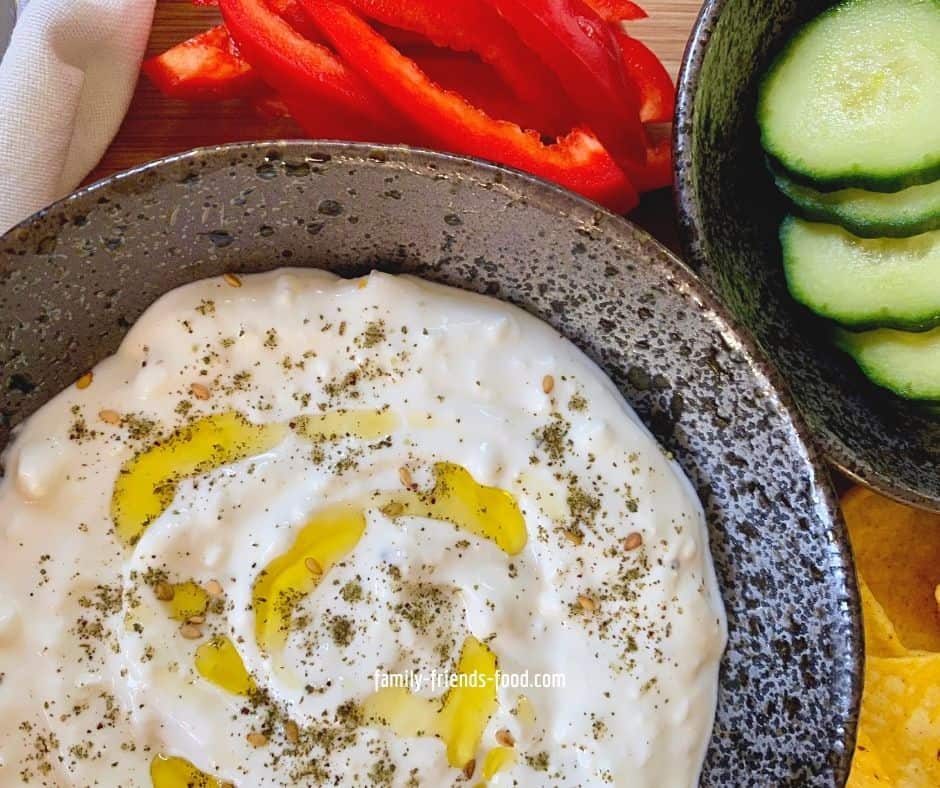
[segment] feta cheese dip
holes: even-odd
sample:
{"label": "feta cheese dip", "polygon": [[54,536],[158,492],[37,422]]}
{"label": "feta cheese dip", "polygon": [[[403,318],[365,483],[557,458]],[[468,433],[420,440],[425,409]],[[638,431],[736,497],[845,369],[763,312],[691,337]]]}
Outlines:
{"label": "feta cheese dip", "polygon": [[202,280],[165,294],[136,322],[117,351],[20,425],[3,456],[0,515],[0,785],[52,786],[478,786],[695,786],[712,728],[726,625],[707,542],[703,512],[690,484],[597,366],[549,326],[508,303],[411,278],[376,273],[352,281],[304,268]]}

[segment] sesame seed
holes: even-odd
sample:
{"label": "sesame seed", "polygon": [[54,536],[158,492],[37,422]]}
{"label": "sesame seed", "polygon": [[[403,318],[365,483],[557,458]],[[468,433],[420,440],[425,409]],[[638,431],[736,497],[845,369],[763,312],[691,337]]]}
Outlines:
{"label": "sesame seed", "polygon": [[513,747],[515,744],[515,738],[509,730],[504,728],[497,731],[495,735],[496,741],[501,745],[507,747]]}
{"label": "sesame seed", "polygon": [[400,480],[403,486],[410,488],[413,486],[414,482],[410,472],[408,468],[404,466],[400,468],[399,473]]}
{"label": "sesame seed", "polygon": [[542,389],[545,394],[549,394],[553,391],[555,383],[554,377],[551,375],[544,375],[542,382]]}
{"label": "sesame seed", "polygon": [[218,581],[213,579],[207,582],[204,587],[206,592],[211,596],[220,596],[223,592],[223,588]]}
{"label": "sesame seed", "polygon": [[100,420],[108,424],[117,425],[121,423],[121,416],[117,411],[109,409],[102,409],[98,415]]}
{"label": "sesame seed", "polygon": [[235,288],[238,288],[242,286],[242,282],[240,278],[235,274],[226,272],[223,276],[224,281],[229,285]]}
{"label": "sesame seed", "polygon": [[201,627],[197,625],[189,623],[185,623],[180,628],[180,634],[185,639],[192,640],[201,638],[203,633]]}
{"label": "sesame seed", "polygon": [[565,531],[565,535],[573,544],[578,545],[582,544],[583,540],[581,534],[576,531],[572,530]]}
{"label": "sesame seed", "polygon": [[598,607],[597,602],[592,598],[586,595],[579,595],[577,601],[581,608],[586,612],[592,613],[596,611]]}
{"label": "sesame seed", "polygon": [[170,601],[174,598],[175,592],[174,587],[169,583],[165,581],[161,581],[156,584],[154,591],[156,598],[161,601]]}
{"label": "sesame seed", "polygon": [[204,624],[206,619],[204,615],[195,615],[187,618],[187,623],[195,625]]}
{"label": "sesame seed", "polygon": [[249,744],[256,748],[265,746],[268,742],[268,738],[265,734],[258,732],[252,732],[247,734],[246,738]]}
{"label": "sesame seed", "polygon": [[404,512],[404,504],[394,501],[389,503],[381,509],[382,513],[389,517],[396,517],[400,515]]}
{"label": "sesame seed", "polygon": [[636,549],[642,545],[642,535],[637,532],[632,532],[624,539],[622,543],[624,550],[631,551]]}
{"label": "sesame seed", "polygon": [[208,400],[210,396],[210,391],[208,387],[200,383],[193,383],[190,387],[191,394],[196,398],[200,400]]}
{"label": "sesame seed", "polygon": [[323,574],[323,570],[321,565],[314,557],[310,556],[305,559],[305,566],[312,574],[321,575]]}
{"label": "sesame seed", "polygon": [[292,720],[287,720],[284,725],[285,738],[291,743],[297,743],[300,738],[299,726]]}
{"label": "sesame seed", "polygon": [[79,377],[75,384],[78,389],[81,390],[87,389],[91,384],[93,380],[93,373],[89,371]]}

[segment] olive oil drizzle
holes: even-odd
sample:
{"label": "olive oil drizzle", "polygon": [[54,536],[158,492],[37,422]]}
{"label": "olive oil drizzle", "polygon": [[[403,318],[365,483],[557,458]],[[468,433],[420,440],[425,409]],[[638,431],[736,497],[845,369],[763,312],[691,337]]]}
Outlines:
{"label": "olive oil drizzle", "polygon": [[[420,517],[447,523],[492,542],[509,555],[516,555],[527,545],[526,523],[514,495],[502,489],[482,485],[461,465],[439,461],[432,466],[433,485],[423,490],[412,482],[411,471],[401,469],[402,491],[374,493],[365,505],[350,502],[321,508],[303,525],[290,548],[267,565],[256,578],[252,592],[256,640],[261,651],[270,654],[283,648],[291,631],[297,606],[359,542],[367,527],[367,510],[377,508],[389,518]],[[299,417],[286,424],[255,425],[237,413],[214,414],[195,421],[133,457],[121,470],[112,496],[112,515],[118,535],[127,544],[135,544],[146,529],[171,503],[181,481],[274,449],[291,428],[299,437],[315,442],[354,437],[369,441],[392,433],[399,419],[387,411],[332,411],[318,415]],[[459,676],[483,676],[483,683],[459,684],[435,701],[398,689],[381,690],[365,700],[364,713],[368,721],[388,726],[402,736],[436,735],[445,745],[449,765],[466,770],[473,769],[483,733],[498,704],[496,689],[496,657],[486,644],[469,635],[464,641],[456,668]],[[259,689],[230,638],[216,634],[195,648],[194,669],[206,680],[235,695],[249,696]],[[225,784],[181,758],[159,754],[151,764],[153,788],[200,786],[219,788]],[[170,617],[182,621],[200,620],[209,605],[208,593],[192,580],[171,585],[163,602]],[[514,761],[514,749],[499,746],[489,751],[480,771],[486,781]]]}

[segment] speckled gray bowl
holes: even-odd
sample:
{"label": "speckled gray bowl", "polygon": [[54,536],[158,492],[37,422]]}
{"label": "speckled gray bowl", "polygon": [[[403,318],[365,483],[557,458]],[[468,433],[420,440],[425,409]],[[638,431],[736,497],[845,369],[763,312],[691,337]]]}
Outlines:
{"label": "speckled gray bowl", "polygon": [[790,299],[783,276],[777,231],[787,206],[775,190],[764,164],[755,117],[756,91],[761,74],[795,29],[833,3],[817,0],[710,0],[704,7],[694,31],[680,75],[675,142],[677,196],[684,247],[688,261],[718,293],[737,319],[746,326],[782,372],[821,449],[845,474],[901,501],[940,511],[940,417],[915,404],[905,402],[869,383],[850,360],[831,345],[829,326]]}
{"label": "speckled gray bowl", "polygon": [[103,182],[51,207],[0,239],[0,368],[2,372],[0,447],[8,440],[9,429],[117,347],[127,328],[154,299],[175,286],[226,271],[257,271],[287,264],[325,267],[349,276],[377,268],[406,272],[513,301],[557,327],[600,363],[692,479],[707,510],[713,551],[729,616],[730,643],[722,668],[718,716],[702,782],[706,786],[841,786],[853,747],[860,679],[861,646],[857,595],[844,531],[823,466],[805,441],[804,427],[747,340],[737,334],[717,302],[682,264],[631,224],[550,185],[488,165],[411,150],[322,143],[284,143],[234,146],[200,151],[159,162]]}

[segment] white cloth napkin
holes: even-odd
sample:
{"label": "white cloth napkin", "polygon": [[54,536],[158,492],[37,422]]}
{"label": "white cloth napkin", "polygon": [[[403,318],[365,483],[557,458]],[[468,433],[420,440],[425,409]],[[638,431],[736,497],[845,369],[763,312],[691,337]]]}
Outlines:
{"label": "white cloth napkin", "polygon": [[0,64],[0,232],[73,190],[101,158],[118,129],[132,97],[152,21],[154,0],[30,0],[21,10],[9,47]]}

